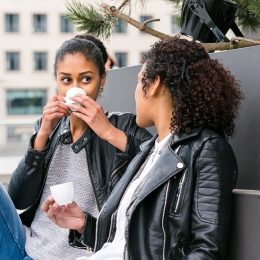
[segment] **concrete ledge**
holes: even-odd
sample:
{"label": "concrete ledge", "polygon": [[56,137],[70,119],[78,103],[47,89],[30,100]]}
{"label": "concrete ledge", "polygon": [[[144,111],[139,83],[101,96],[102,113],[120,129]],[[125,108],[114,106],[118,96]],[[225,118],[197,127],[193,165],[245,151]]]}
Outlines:
{"label": "concrete ledge", "polygon": [[260,259],[260,194],[260,190],[243,190],[235,189],[233,192],[233,198],[232,213],[230,238],[228,254],[227,260],[243,260]]}

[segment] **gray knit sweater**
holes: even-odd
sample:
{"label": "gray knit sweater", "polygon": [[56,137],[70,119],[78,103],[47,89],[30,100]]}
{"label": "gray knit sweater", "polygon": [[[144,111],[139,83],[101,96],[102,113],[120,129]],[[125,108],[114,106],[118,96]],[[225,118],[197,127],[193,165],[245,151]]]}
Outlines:
{"label": "gray knit sweater", "polygon": [[75,197],[74,199],[83,211],[87,211],[97,218],[98,210],[95,200],[92,187],[89,176],[88,167],[86,156],[85,149],[75,153],[72,148],[72,144],[65,144],[59,143],[52,160],[49,169],[46,182],[38,209],[37,209],[34,220],[29,228],[25,226],[26,236],[26,251],[29,256],[35,260],[42,260],[46,259],[51,260],[65,259],[67,260],[72,259],[74,260],[78,257],[83,255],[90,256],[92,253],[86,250],[78,249],[71,247],[68,242],[68,238],[69,230],[58,227],[47,218],[46,214],[42,212],[40,208],[43,202],[50,194],[50,186],[57,184],[73,181],[75,190]]}

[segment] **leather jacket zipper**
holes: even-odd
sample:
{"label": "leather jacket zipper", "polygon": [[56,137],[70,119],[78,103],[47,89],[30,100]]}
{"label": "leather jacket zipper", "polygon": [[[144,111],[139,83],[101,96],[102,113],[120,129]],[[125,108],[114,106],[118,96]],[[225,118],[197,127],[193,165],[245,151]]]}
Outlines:
{"label": "leather jacket zipper", "polygon": [[126,161],[113,171],[110,177],[110,180],[113,176],[113,174],[114,176],[116,172],[125,165],[128,161],[126,159]]}
{"label": "leather jacket zipper", "polygon": [[125,162],[123,163],[113,171],[110,177],[109,185],[109,189],[111,192],[112,179],[115,174],[129,161],[125,160],[127,161],[123,161]]}
{"label": "leather jacket zipper", "polygon": [[97,245],[98,235],[98,229],[99,221],[99,217],[101,214],[103,207],[104,209],[105,204],[105,202],[101,209],[97,218],[96,223],[95,237],[94,252],[96,252]]}
{"label": "leather jacket zipper", "polygon": [[[162,228],[164,237],[163,248],[163,258],[161,259],[165,260],[166,258],[165,254],[166,248],[166,232],[164,226],[164,221],[166,208],[167,202],[169,195],[170,179],[167,184],[167,188],[166,189],[164,205],[163,209],[162,222]],[[181,145],[179,146],[175,149],[175,152],[177,155],[181,147]],[[186,174],[186,171],[185,172]]]}
{"label": "leather jacket zipper", "polygon": [[[98,229],[99,218],[98,216],[96,224],[95,237],[95,243],[94,252],[96,251],[97,245]],[[121,168],[128,162],[126,159],[126,161],[113,171],[110,177],[110,180],[111,180],[112,178],[120,168]],[[112,227],[110,227],[110,230],[108,238],[110,237],[112,229]],[[111,188],[112,182],[110,181],[109,184],[109,188]],[[104,204],[101,209],[99,215],[100,215],[105,204]],[[111,222],[112,224],[112,221]]]}
{"label": "leather jacket zipper", "polygon": [[113,213],[111,217],[110,224],[110,228],[108,237],[107,242],[111,241],[110,240],[111,234],[112,234],[113,224],[115,220],[115,213]]}
{"label": "leather jacket zipper", "polygon": [[186,169],[183,174],[183,175],[180,180],[178,187],[177,195],[175,196],[177,196],[177,200],[174,211],[176,213],[178,210],[180,202],[180,200],[182,193],[183,189],[183,185],[184,183],[187,170],[188,169]]}
{"label": "leather jacket zipper", "polygon": [[169,191],[170,181],[168,181],[166,190],[166,194],[165,199],[163,211],[162,222],[162,226],[164,238],[163,249],[163,260],[165,259],[166,242],[166,234],[164,226],[164,222],[165,212],[167,201],[169,193]]}
{"label": "leather jacket zipper", "polygon": [[88,174],[90,179],[90,183],[92,188],[93,193],[96,206],[96,207],[99,211],[99,207],[97,202],[95,190],[93,184],[92,175],[90,174],[90,170],[91,168],[89,166],[89,159],[87,155],[87,151],[86,154],[87,159],[86,157],[88,168]]}

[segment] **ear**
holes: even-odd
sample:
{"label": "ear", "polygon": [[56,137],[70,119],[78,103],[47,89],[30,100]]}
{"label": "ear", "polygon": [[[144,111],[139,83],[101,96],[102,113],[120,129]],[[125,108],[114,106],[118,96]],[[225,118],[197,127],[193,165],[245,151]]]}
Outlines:
{"label": "ear", "polygon": [[150,92],[149,90],[149,96],[154,96],[160,93],[161,90],[162,92],[163,86],[161,83],[161,79],[160,76],[156,76],[156,77],[154,81],[149,88]]}
{"label": "ear", "polygon": [[100,86],[104,86],[106,79],[106,73],[103,73],[102,77],[101,75]]}

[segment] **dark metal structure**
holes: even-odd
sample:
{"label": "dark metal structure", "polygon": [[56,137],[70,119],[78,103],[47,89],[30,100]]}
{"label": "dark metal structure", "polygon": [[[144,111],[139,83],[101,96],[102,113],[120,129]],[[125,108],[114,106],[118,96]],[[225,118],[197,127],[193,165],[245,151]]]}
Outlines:
{"label": "dark metal structure", "polygon": [[238,28],[235,23],[235,19],[237,8],[237,4],[229,0],[184,0],[182,5],[181,18],[181,34],[192,36],[194,40],[199,40],[197,41],[211,43],[219,41],[220,42],[229,42],[229,39],[225,35],[230,28],[231,28],[236,35],[244,37]]}

